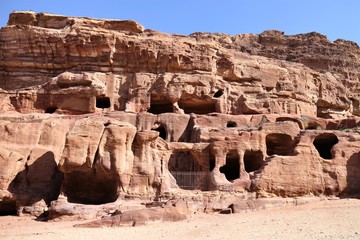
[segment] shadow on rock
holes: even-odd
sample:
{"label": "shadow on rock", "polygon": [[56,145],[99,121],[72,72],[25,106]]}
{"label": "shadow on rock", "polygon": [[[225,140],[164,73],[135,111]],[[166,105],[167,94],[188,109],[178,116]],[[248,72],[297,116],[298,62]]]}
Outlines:
{"label": "shadow on rock", "polygon": [[44,153],[43,151],[37,152],[35,149],[30,155],[23,171],[19,172],[9,186],[9,192],[13,193],[16,198],[16,204],[19,206],[24,206],[19,214],[24,213],[30,213],[38,217],[46,211],[46,206],[50,204],[50,202],[58,198],[60,191],[61,184],[63,179],[63,174],[58,170],[56,161],[55,160],[53,152],[48,151]]}
{"label": "shadow on rock", "polygon": [[346,168],[347,172],[346,183],[347,185],[345,189],[341,192],[340,197],[346,198],[351,197],[360,198],[360,152],[356,153],[354,153],[349,159],[347,162]]}

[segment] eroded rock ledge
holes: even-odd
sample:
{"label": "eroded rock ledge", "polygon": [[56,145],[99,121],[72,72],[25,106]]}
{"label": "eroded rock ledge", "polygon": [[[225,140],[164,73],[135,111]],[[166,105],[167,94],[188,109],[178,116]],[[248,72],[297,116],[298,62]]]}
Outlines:
{"label": "eroded rock ledge", "polygon": [[[256,204],[259,198],[316,196],[323,197],[355,196],[360,193],[359,160],[360,134],[357,130],[359,125],[359,47],[353,42],[341,40],[330,42],[322,35],[315,33],[287,36],[278,31],[267,31],[259,35],[243,34],[232,36],[223,34],[195,33],[188,36],[166,34],[146,29],[136,22],[125,20],[105,20],[59,16],[51,14],[27,12],[13,12],[7,25],[0,30],[0,107],[2,111],[0,115],[0,214],[28,214],[39,216],[49,211],[51,219],[69,216],[85,219],[109,216],[103,225],[130,225],[144,221],[179,220],[196,211],[235,211],[233,206],[249,206],[246,201]],[[143,220],[135,220],[130,216],[143,216]],[[156,208],[141,207],[146,202]],[[101,223],[95,221],[90,227]]]}

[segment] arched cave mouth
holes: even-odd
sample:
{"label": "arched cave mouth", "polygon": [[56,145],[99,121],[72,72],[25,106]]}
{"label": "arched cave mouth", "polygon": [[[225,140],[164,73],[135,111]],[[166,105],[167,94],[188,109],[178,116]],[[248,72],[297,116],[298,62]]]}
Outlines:
{"label": "arched cave mouth", "polygon": [[154,128],[151,129],[158,132],[159,132],[159,137],[165,140],[167,139],[167,131],[164,125],[162,124],[161,123],[158,127]]}
{"label": "arched cave mouth", "polygon": [[68,197],[68,201],[72,203],[88,204],[92,204],[96,205],[108,203],[116,201],[118,197],[119,178],[115,176],[99,176],[94,172],[89,173],[85,172],[73,171],[73,172],[65,174],[63,184],[64,194]]}
{"label": "arched cave mouth", "polygon": [[259,170],[263,165],[264,160],[264,156],[261,150],[255,150],[257,151],[251,150],[246,150],[244,156],[244,163],[245,171],[249,173],[252,172]]}
{"label": "arched cave mouth", "polygon": [[179,107],[187,114],[193,113],[198,114],[207,114],[216,112],[216,103],[214,100],[196,99],[186,99],[181,98],[178,102]]}
{"label": "arched cave mouth", "polygon": [[229,128],[236,128],[237,127],[237,123],[233,121],[228,121],[226,127]]}
{"label": "arched cave mouth", "polygon": [[236,179],[240,178],[240,157],[237,151],[229,151],[226,156],[226,163],[224,166],[220,167],[220,172],[223,173],[228,181],[232,181]]}
{"label": "arched cave mouth", "polygon": [[331,151],[334,145],[335,145],[338,143],[338,139],[336,135],[332,133],[324,133],[315,137],[313,143],[320,156],[324,159],[333,159],[333,155],[332,155]]}
{"label": "arched cave mouth", "polygon": [[271,133],[266,136],[266,140],[267,154],[268,156],[276,154],[279,155],[285,156],[289,156],[293,155],[294,151],[295,148],[298,143],[298,139],[293,139],[290,135],[282,133]]}
{"label": "arched cave mouth", "polygon": [[154,114],[171,113],[173,112],[173,105],[170,101],[169,99],[165,98],[156,97],[152,95],[150,99],[150,107],[147,111]]}
{"label": "arched cave mouth", "polygon": [[0,216],[18,216],[17,209],[16,201],[11,200],[7,201],[8,200],[4,200],[0,202]]}
{"label": "arched cave mouth", "polygon": [[100,109],[110,108],[111,106],[110,98],[109,97],[101,96],[97,96],[96,99],[96,108],[102,108]]}

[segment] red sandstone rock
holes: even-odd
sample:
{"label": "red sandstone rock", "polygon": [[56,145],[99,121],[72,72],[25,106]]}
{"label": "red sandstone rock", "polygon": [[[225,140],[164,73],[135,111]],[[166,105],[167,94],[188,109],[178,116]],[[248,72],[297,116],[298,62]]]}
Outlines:
{"label": "red sandstone rock", "polygon": [[[87,210],[92,217],[110,216],[121,199],[136,198],[160,202],[172,198],[184,199],[187,210],[207,212],[228,209],[241,209],[249,203],[240,200],[256,197],[343,196],[359,194],[359,159],[360,135],[356,129],[359,125],[358,66],[359,47],[354,43],[342,40],[331,42],[324,36],[314,33],[287,36],[278,31],[267,31],[259,35],[247,34],[232,36],[221,34],[195,33],[188,36],[166,34],[144,29],[140,24],[130,21],[89,19],[30,12],[15,12],[10,15],[9,24],[0,30],[0,88],[0,143],[0,214],[17,212],[39,216],[50,205],[50,214],[54,219],[69,215],[83,218]],[[123,219],[125,224],[150,221],[183,219],[186,214],[164,208],[150,209],[146,212],[136,211],[94,222],[95,225],[122,225],[117,218]]]}

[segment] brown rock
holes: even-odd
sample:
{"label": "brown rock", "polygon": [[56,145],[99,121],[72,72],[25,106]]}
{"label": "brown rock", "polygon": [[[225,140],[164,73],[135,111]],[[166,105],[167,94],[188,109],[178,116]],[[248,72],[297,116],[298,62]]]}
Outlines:
{"label": "brown rock", "polygon": [[125,211],[120,213],[115,214],[109,217],[105,217],[100,220],[90,222],[77,225],[74,227],[88,227],[92,228],[107,227],[136,226],[142,225],[157,221],[162,221],[160,222],[169,221],[173,222],[175,221],[179,221],[187,219],[186,209],[182,205],[180,206],[175,205],[173,206],[168,204],[163,207],[154,207],[143,209]]}
{"label": "brown rock", "polygon": [[[359,180],[360,165],[358,161],[360,138],[359,131],[359,47],[355,43],[343,40],[331,42],[323,35],[316,33],[287,36],[279,31],[267,31],[261,34],[244,34],[232,36],[224,34],[196,33],[187,36],[167,34],[144,29],[139,23],[126,20],[109,20],[69,17],[43,13],[15,12],[10,15],[8,25],[0,29],[0,144],[0,214],[28,214],[40,216],[49,209],[51,219],[73,218],[88,219],[107,217],[90,223],[86,226],[112,226],[140,224],[161,220],[171,221],[183,219],[192,212],[202,211],[211,212],[220,210],[236,212],[257,209],[276,204],[271,202],[271,197],[328,196],[355,196],[360,193]],[[159,205],[148,209],[140,204],[150,200]],[[176,199],[168,206],[162,206],[162,201]],[[139,199],[133,206],[129,199]]]}

